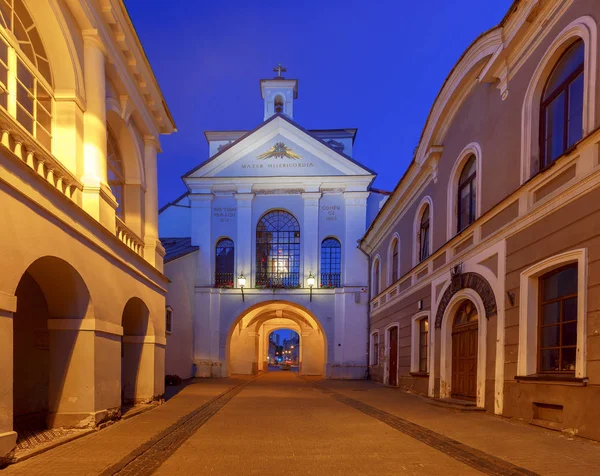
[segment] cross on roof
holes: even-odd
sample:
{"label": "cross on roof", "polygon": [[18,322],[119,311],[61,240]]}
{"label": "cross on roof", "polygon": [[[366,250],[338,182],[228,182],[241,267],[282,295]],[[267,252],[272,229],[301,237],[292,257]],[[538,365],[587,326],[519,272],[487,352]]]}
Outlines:
{"label": "cross on roof", "polygon": [[284,72],[288,71],[287,70],[286,68],[282,66],[281,62],[279,62],[277,67],[276,67],[272,70],[277,73],[277,77],[282,77],[281,73]]}

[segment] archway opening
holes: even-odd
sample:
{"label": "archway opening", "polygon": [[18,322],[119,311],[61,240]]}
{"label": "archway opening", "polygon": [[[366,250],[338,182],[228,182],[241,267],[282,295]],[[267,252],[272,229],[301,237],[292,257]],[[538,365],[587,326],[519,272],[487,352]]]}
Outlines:
{"label": "archway opening", "polygon": [[295,330],[289,329],[277,329],[269,332],[267,341],[268,341],[267,357],[268,365],[262,370],[275,371],[281,370],[297,372],[299,370],[301,350],[300,336]]}
{"label": "archway opening", "polygon": [[[249,308],[236,319],[230,329],[227,341],[226,360],[226,375],[242,374],[253,375],[269,370],[270,335],[284,332],[289,335],[290,331],[297,334],[298,344],[292,343],[292,335],[286,344],[291,352],[279,356],[283,362],[292,361],[289,365],[293,366],[297,355],[297,368],[300,375],[325,375],[325,370],[327,346],[325,334],[319,322],[310,312],[298,305],[287,301],[269,301]],[[283,347],[283,341],[281,337],[279,345]]]}
{"label": "archway opening", "polygon": [[93,390],[92,373],[88,366],[94,364],[89,357],[87,335],[79,332],[80,320],[90,316],[92,307],[88,290],[82,278],[74,268],[63,260],[53,257],[43,257],[31,264],[20,280],[16,288],[17,308],[13,318],[13,425],[18,434],[18,443],[26,448],[27,442],[39,439],[41,433],[52,427],[76,426],[78,416],[90,411],[89,406]]}
{"label": "archway opening", "polygon": [[154,335],[149,309],[143,301],[138,298],[131,298],[125,306],[122,319],[123,333],[121,349],[121,391],[122,403],[127,405],[144,402],[152,399],[154,388],[154,364],[153,341],[150,337]]}

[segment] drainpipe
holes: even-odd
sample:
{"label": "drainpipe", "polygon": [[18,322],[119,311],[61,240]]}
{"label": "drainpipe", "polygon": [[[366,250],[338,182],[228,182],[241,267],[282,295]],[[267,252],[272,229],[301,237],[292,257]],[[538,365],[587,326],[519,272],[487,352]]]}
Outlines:
{"label": "drainpipe", "polygon": [[370,379],[370,365],[369,367],[370,359],[370,311],[371,289],[371,256],[362,248],[363,238],[357,241],[358,245],[357,247],[367,258],[368,265],[367,274],[368,287],[367,310],[367,343],[366,363],[365,380]]}

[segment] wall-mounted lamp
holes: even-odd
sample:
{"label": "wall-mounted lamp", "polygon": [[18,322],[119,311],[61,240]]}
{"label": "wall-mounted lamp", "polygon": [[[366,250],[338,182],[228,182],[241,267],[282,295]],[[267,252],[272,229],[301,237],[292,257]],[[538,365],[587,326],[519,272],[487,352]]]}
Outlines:
{"label": "wall-mounted lamp", "polygon": [[307,280],[307,284],[310,290],[310,300],[312,303],[312,288],[314,287],[315,283],[315,278],[312,274],[312,272],[310,272],[308,277]]}
{"label": "wall-mounted lamp", "polygon": [[246,284],[246,279],[242,273],[237,279],[238,288],[239,286],[241,289],[242,296],[242,300],[245,301],[244,294],[244,290],[243,292],[244,287]]}

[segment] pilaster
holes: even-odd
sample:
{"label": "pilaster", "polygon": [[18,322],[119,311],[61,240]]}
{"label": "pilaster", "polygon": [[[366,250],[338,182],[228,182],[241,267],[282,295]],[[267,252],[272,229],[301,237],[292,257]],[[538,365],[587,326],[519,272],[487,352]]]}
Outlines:
{"label": "pilaster", "polygon": [[92,216],[110,230],[115,231],[115,213],[116,203],[107,184],[107,136],[106,113],[106,52],[96,30],[87,30],[83,32],[84,46],[84,80],[86,95],[86,109],[84,113],[84,159],[82,180],[83,184],[82,204],[84,209]]}
{"label": "pilaster", "polygon": [[215,196],[209,192],[204,194],[191,194],[189,197],[191,205],[191,244],[195,246],[199,246],[198,264],[196,282],[196,286],[211,286],[213,283],[213,266],[212,261],[213,253],[211,241],[212,231],[212,201]]}
{"label": "pilaster", "polygon": [[[237,202],[237,237],[235,245],[236,257],[236,271],[238,275],[243,274],[247,279],[249,288],[252,282],[252,246],[254,234],[252,228],[252,202],[254,198],[254,193],[239,193],[234,195]],[[237,278],[233,281],[237,287]]]}
{"label": "pilaster", "polygon": [[157,171],[157,154],[161,151],[158,139],[153,136],[144,136],[144,143],[145,181],[146,185],[144,211],[145,220],[144,223],[144,251],[145,259],[156,267],[158,261],[162,261],[162,257],[156,253],[158,237],[158,194]]}
{"label": "pilaster", "polygon": [[301,194],[304,201],[304,221],[302,229],[303,254],[304,254],[303,260],[304,264],[303,270],[304,278],[302,282],[303,286],[311,272],[316,277],[319,271],[318,259],[319,241],[318,243],[319,231],[319,202],[322,194],[318,192],[309,192]]}
{"label": "pilaster", "polygon": [[344,192],[346,221],[345,222],[345,238],[343,247],[344,251],[343,258],[343,286],[365,286],[367,282],[368,265],[366,257],[358,248],[357,242],[362,238],[366,230],[367,200],[370,192]]}

